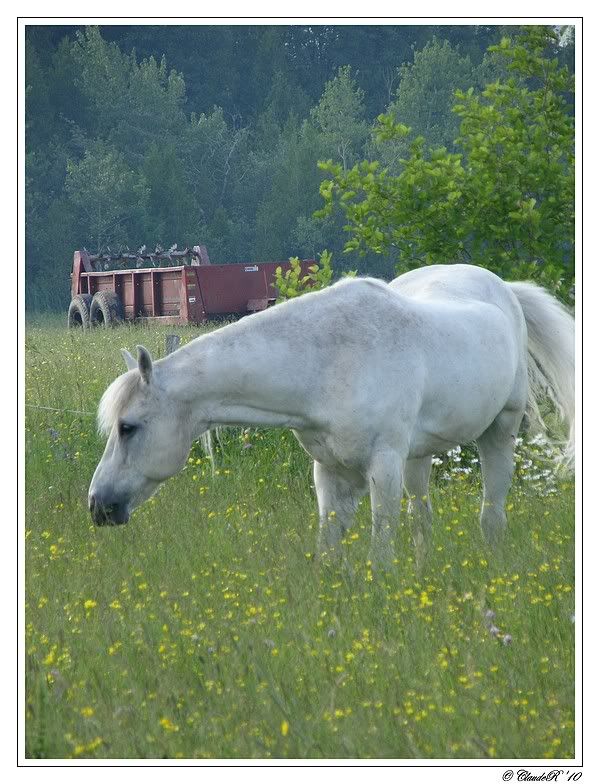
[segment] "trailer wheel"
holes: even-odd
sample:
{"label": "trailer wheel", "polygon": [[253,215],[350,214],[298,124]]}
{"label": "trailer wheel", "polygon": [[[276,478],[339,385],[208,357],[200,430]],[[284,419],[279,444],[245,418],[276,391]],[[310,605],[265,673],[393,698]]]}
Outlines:
{"label": "trailer wheel", "polygon": [[74,328],[79,327],[85,329],[89,328],[90,324],[90,309],[92,301],[92,296],[88,294],[75,295],[71,301],[68,311],[68,328]]}
{"label": "trailer wheel", "polygon": [[92,326],[102,326],[107,327],[116,325],[122,321],[124,317],[123,308],[120,300],[116,293],[109,291],[99,291],[93,297],[90,309],[90,320]]}

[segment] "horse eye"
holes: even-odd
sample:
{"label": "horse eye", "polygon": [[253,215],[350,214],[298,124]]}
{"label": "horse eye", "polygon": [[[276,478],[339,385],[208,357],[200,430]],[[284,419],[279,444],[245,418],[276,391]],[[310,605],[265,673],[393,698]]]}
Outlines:
{"label": "horse eye", "polygon": [[118,431],[120,437],[127,437],[132,435],[136,430],[137,426],[120,421]]}

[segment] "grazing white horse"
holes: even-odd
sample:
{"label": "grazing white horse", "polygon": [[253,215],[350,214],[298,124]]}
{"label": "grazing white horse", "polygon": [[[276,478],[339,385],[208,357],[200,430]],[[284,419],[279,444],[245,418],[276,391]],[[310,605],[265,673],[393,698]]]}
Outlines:
{"label": "grazing white horse", "polygon": [[106,391],[99,405],[99,426],[109,439],[89,489],[89,508],[96,524],[126,523],[132,510],[185,465],[192,442],[215,425],[290,427],[314,461],[314,479],[320,514],[320,550],[336,551],[363,495],[370,492],[372,515],[371,561],[388,566],[393,558],[393,542],[404,488],[411,499],[413,534],[417,546],[427,542],[431,526],[431,508],[427,497],[432,454],[475,439],[480,453],[484,490],[480,524],[487,541],[496,542],[506,525],[505,502],[513,472],[513,447],[524,412],[539,420],[536,398],[549,396],[570,427],[569,456],[574,452],[574,320],[562,305],[543,289],[530,283],[507,283],[483,268],[467,265],[435,265],[409,272],[388,284],[371,278],[345,279],[326,289],[294,299],[200,337],[155,363],[145,348],[138,346],[138,359],[123,351],[129,371],[116,379]]}

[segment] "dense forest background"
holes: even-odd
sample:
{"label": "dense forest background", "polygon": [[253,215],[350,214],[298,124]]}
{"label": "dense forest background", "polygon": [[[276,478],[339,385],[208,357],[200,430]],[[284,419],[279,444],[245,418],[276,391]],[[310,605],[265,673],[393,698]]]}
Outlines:
{"label": "dense forest background", "polygon": [[[453,149],[460,119],[451,110],[453,91],[481,87],[504,76],[502,60],[486,50],[515,28],[492,26],[114,26],[90,27],[29,26],[26,30],[26,304],[29,310],[66,308],[69,296],[68,278],[75,248],[106,249],[205,244],[214,263],[280,260],[293,256],[314,257],[325,248],[333,251],[337,272],[351,268],[388,278],[394,274],[394,258],[375,253],[341,255],[346,238],[341,210],[317,219],[313,213],[323,205],[318,186],[325,175],[316,162],[331,159],[345,171],[364,158],[382,160],[392,171],[406,152],[401,141],[384,142],[371,133],[377,116],[385,111],[423,136],[429,145]],[[573,70],[573,38],[563,35],[554,55]]]}

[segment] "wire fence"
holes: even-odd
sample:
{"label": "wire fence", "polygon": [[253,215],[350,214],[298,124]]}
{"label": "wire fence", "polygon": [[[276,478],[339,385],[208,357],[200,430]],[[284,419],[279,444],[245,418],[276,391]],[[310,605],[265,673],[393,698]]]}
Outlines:
{"label": "wire fence", "polygon": [[[68,409],[61,409],[25,403],[25,407],[37,410],[46,411],[56,413],[68,413],[76,415],[93,417],[97,415],[93,412]],[[166,337],[166,342],[165,346],[167,355],[176,350],[180,345],[181,339],[179,335],[169,334]]]}
{"label": "wire fence", "polygon": [[68,409],[60,409],[44,406],[40,406],[26,403],[24,407],[29,408],[57,413],[69,413],[83,416],[87,416],[94,417],[96,414],[92,412],[83,411]]}

